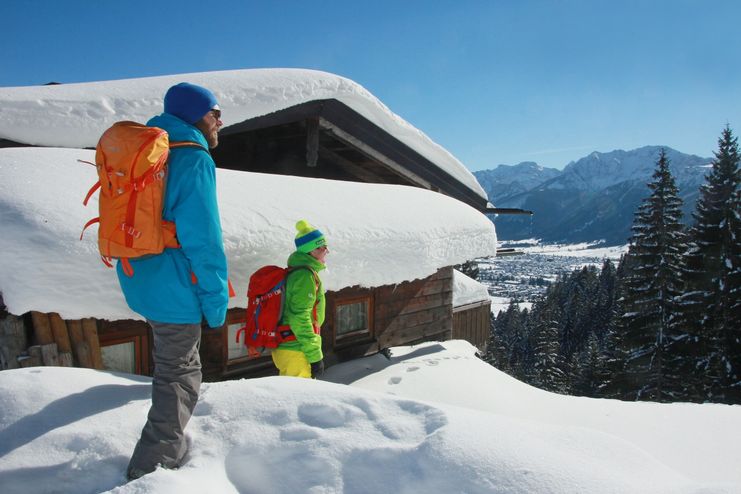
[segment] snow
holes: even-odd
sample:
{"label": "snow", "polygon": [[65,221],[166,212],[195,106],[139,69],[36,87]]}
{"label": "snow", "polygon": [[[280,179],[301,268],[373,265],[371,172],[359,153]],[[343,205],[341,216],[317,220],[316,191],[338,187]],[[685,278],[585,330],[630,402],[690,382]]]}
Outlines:
{"label": "snow", "polygon": [[488,290],[486,286],[471,278],[457,270],[454,270],[453,283],[453,307],[458,307],[469,304],[490,300]]}
{"label": "snow", "polygon": [[[493,317],[497,317],[500,312],[506,312],[511,304],[512,298],[510,297],[506,297],[492,296],[491,299],[492,303],[491,308],[491,312]],[[531,302],[519,302],[515,305],[521,310],[525,310],[523,309],[531,310],[533,303]]]}
{"label": "snow", "polygon": [[601,241],[595,242],[585,242],[573,244],[540,244],[536,242],[530,246],[519,249],[526,253],[550,255],[569,257],[589,257],[607,259],[615,261],[619,259],[622,254],[626,253],[628,249],[628,245],[605,247],[600,247]]}
{"label": "snow", "polygon": [[[326,234],[329,244],[328,270],[322,276],[326,289],[335,290],[354,285],[373,287],[423,278],[442,268],[496,252],[495,227],[484,215],[467,205],[445,195],[413,187],[336,181],[241,172],[217,169],[217,190],[231,280],[239,296],[230,300],[230,307],[243,306],[249,275],[265,264],[283,264],[294,249],[295,222],[305,218]],[[28,311],[57,312],[65,319],[92,317],[114,320],[140,317],[127,307],[114,272],[101,263],[97,251],[97,227],[91,227],[80,242],[81,227],[97,213],[97,193],[86,208],[81,202],[97,177],[94,167],[76,160],[94,161],[93,150],[48,148],[0,148],[0,221],[4,227],[0,242],[0,291],[9,312],[20,316]]]}
{"label": "snow", "polygon": [[123,473],[149,409],[150,380],[146,377],[84,369],[43,367],[3,371],[0,378],[0,480],[4,493],[109,492],[120,494],[173,493],[333,493],[396,492],[409,494],[435,492],[496,493],[741,493],[741,458],[740,406],[719,405],[634,403],[563,396],[535,389],[504,374],[475,357],[475,348],[463,340],[393,348],[389,360],[380,354],[329,368],[325,381],[273,377],[204,384],[195,412],[186,430],[191,449],[184,465],[178,470],[160,470],[126,484]]}
{"label": "snow", "polygon": [[0,88],[0,137],[22,143],[51,147],[66,147],[79,148],[94,147],[104,130],[118,120],[131,120],[143,123],[163,110],[163,97],[170,86],[185,81],[208,87],[216,96],[220,106],[225,127],[313,100],[335,99],[345,104],[434,163],[485,200],[486,194],[469,170],[450,153],[388,108],[367,90],[352,80],[326,72],[303,69],[280,69],[274,68],[207,72],[110,81],[44,86]]}

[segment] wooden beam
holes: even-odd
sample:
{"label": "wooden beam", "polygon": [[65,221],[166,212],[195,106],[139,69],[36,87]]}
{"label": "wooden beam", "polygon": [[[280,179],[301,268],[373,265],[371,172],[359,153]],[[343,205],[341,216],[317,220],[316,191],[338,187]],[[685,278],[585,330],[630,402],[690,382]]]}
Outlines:
{"label": "wooden beam", "polygon": [[378,176],[337,153],[323,146],[320,146],[319,151],[319,156],[327,160],[338,164],[346,171],[352,175],[365,182],[372,183],[376,183],[378,180]]}
{"label": "wooden beam", "polygon": [[530,210],[526,210],[517,208],[502,208],[488,207],[483,213],[490,214],[494,214],[503,215],[507,214],[514,215],[534,215],[534,212]]}
{"label": "wooden beam", "polygon": [[[14,315],[8,314],[4,317],[0,316],[0,369],[11,369],[19,367],[19,363],[18,358],[26,352],[28,345],[23,319]],[[0,299],[0,307],[2,302]]]}
{"label": "wooden beam", "polygon": [[314,168],[317,166],[319,146],[319,118],[308,118],[306,121],[306,129],[307,133],[306,138],[306,162],[308,167]]}
{"label": "wooden beam", "polygon": [[415,184],[429,190],[433,189],[432,184],[418,175],[412,172],[402,165],[396,162],[355,137],[325,119],[321,118],[319,120],[320,126],[339,139],[349,144],[364,154],[384,165],[392,171]]}
{"label": "wooden beam", "polygon": [[85,340],[89,347],[91,358],[92,368],[99,369],[103,369],[102,355],[97,330],[97,325],[95,319],[89,318],[82,320],[82,327]]}
{"label": "wooden beam", "polygon": [[31,314],[35,338],[35,343],[38,345],[46,345],[54,342],[53,334],[48,316],[46,313],[35,311],[31,311]]}
{"label": "wooden beam", "polygon": [[93,368],[92,359],[90,352],[90,346],[86,341],[83,332],[81,320],[67,320],[67,326],[74,357],[78,366],[86,368]]}
{"label": "wooden beam", "polygon": [[56,343],[50,343],[48,344],[40,345],[42,360],[44,366],[59,366],[59,356]]}
{"label": "wooden beam", "polygon": [[65,352],[66,353],[72,351],[70,340],[66,323],[65,322],[58,313],[50,313],[49,318],[50,324],[54,339],[57,344],[58,350],[61,353]]}

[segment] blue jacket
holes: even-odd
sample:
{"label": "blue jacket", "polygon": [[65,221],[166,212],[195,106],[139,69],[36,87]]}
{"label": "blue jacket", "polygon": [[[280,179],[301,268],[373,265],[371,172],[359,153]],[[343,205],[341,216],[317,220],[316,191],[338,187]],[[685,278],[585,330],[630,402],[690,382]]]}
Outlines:
{"label": "blue jacket", "polygon": [[[215,163],[207,151],[194,147],[172,148],[168,163],[163,218],[175,222],[180,249],[167,249],[161,254],[130,261],[135,274],[131,278],[123,273],[120,261],[117,267],[119,282],[129,307],[146,318],[159,322],[185,324],[200,323],[204,317],[210,327],[219,327],[224,323],[228,300],[227,266],[217,201],[215,177]],[[146,125],[162,128],[168,132],[170,141],[194,141],[209,149],[205,137],[197,128],[170,114],[164,113],[151,119]],[[195,274],[198,283],[193,284],[191,273]]]}

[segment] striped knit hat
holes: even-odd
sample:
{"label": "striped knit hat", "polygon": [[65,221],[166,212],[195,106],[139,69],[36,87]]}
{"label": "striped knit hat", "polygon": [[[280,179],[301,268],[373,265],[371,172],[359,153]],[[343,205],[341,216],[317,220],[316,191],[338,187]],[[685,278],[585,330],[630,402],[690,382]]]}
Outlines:
{"label": "striped knit hat", "polygon": [[296,247],[299,252],[308,253],[319,247],[324,246],[327,244],[326,240],[322,232],[312,226],[305,220],[301,220],[296,223],[296,228],[298,232],[295,238],[295,243]]}

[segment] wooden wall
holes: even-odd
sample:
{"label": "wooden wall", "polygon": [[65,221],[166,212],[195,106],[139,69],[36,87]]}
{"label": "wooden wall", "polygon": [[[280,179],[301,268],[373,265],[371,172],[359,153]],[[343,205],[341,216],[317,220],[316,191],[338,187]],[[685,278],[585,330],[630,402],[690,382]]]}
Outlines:
{"label": "wooden wall", "polygon": [[97,323],[95,319],[65,320],[56,313],[43,313],[33,311],[22,317],[7,314],[0,322],[3,336],[0,340],[0,352],[3,356],[2,360],[3,368],[11,368],[41,366],[51,366],[82,367],[103,369]]}
{"label": "wooden wall", "polygon": [[375,331],[381,349],[401,345],[408,345],[426,341],[450,340],[452,336],[452,268],[443,268],[433,275],[423,280],[407,282],[394,286],[387,286],[378,288]]}
{"label": "wooden wall", "polygon": [[[472,311],[458,311],[455,316],[452,306],[452,268],[444,268],[428,278],[370,289],[355,287],[327,293],[327,310],[322,332],[325,358],[328,365],[376,353],[388,347],[415,344],[427,341],[442,341],[454,338],[464,338],[476,345],[485,344],[488,334],[488,318],[483,317],[489,306]],[[102,369],[101,346],[125,342],[135,342],[137,355],[137,373],[150,376],[153,371],[151,355],[152,345],[151,331],[145,321],[110,321],[90,319],[71,321],[62,320],[58,315],[34,312],[24,317],[31,334],[27,355],[18,361],[20,365],[69,365]],[[201,358],[205,381],[215,381],[227,378],[276,374],[269,355],[255,359],[246,358],[228,361],[227,325],[218,329],[204,328],[201,345]],[[343,335],[335,334],[335,308],[337,304],[361,300],[369,302],[369,330]],[[237,308],[228,310],[227,324],[235,324],[243,321],[245,309]],[[5,322],[3,333],[16,333],[25,331]]]}
{"label": "wooden wall", "polygon": [[[453,335],[452,294],[452,283],[453,269],[448,267],[425,279],[374,288],[349,287],[336,292],[328,292],[325,323],[322,328],[323,351],[327,365],[349,360],[376,353],[391,346],[410,345],[426,341],[450,340]],[[344,335],[337,335],[335,331],[335,309],[338,303],[352,302],[366,299],[370,305],[370,330]],[[269,357],[226,362],[226,344],[222,342],[223,376],[268,375],[275,372]],[[201,352],[204,363],[204,372],[213,372],[206,370],[206,360],[215,363],[216,344],[211,345],[212,350],[206,350],[208,343],[203,343]],[[226,317],[234,324],[243,310],[238,313],[231,313]],[[214,332],[214,341],[225,336]]]}
{"label": "wooden wall", "polygon": [[478,348],[481,352],[485,351],[487,342],[490,334],[491,308],[491,302],[488,301],[459,307],[453,308],[453,339],[460,339],[468,341]]}

